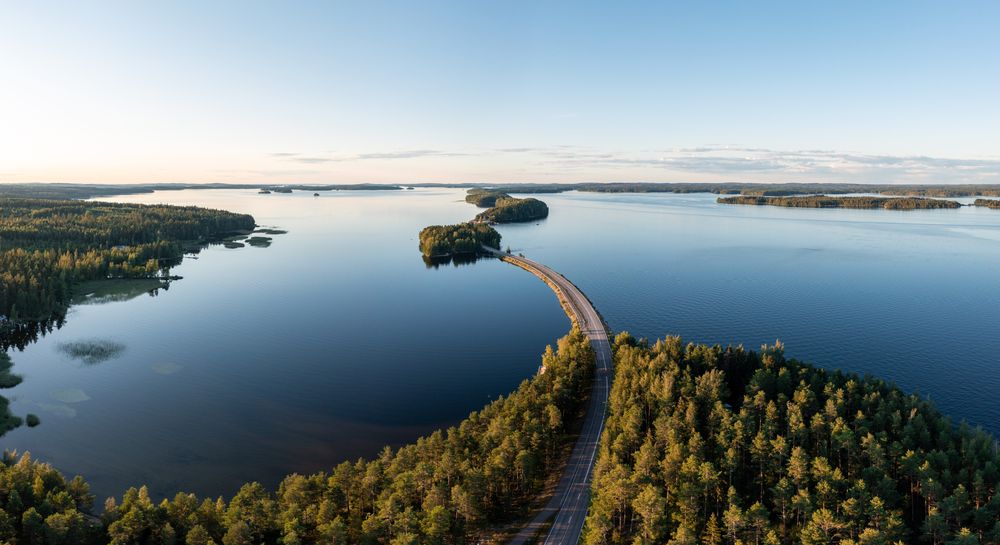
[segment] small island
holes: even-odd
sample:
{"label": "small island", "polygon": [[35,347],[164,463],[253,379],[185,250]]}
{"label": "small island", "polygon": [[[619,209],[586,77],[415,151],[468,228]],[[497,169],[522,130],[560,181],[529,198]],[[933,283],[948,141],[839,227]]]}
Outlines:
{"label": "small island", "polygon": [[476,221],[487,223],[505,223],[528,222],[543,219],[548,216],[548,208],[546,204],[538,199],[528,198],[523,199],[510,197],[496,199],[495,206],[477,215]]}
{"label": "small island", "polygon": [[974,205],[978,207],[984,207],[994,209],[1000,209],[1000,200],[994,199],[987,199],[979,198],[974,201]]}
{"label": "small island", "polygon": [[501,235],[490,226],[482,223],[463,223],[454,225],[438,225],[426,227],[419,233],[420,249],[425,257],[434,258],[440,258],[478,253],[483,245],[499,250],[500,246]]}
{"label": "small island", "polygon": [[495,206],[498,199],[503,198],[511,198],[509,194],[500,191],[485,189],[474,188],[468,190],[465,199],[467,203],[473,204],[481,208],[489,208]]}
{"label": "small island", "polygon": [[516,198],[503,191],[478,188],[468,189],[465,201],[487,210],[476,216],[475,221],[486,223],[512,223],[533,221],[546,218],[548,214],[548,207],[544,202],[533,198]]}
{"label": "small island", "polygon": [[789,207],[812,208],[884,209],[891,210],[942,209],[950,209],[961,208],[961,204],[955,201],[914,197],[885,197],[863,196],[834,197],[822,195],[777,197],[771,196],[738,195],[729,197],[718,197],[717,202],[721,204],[734,204]]}

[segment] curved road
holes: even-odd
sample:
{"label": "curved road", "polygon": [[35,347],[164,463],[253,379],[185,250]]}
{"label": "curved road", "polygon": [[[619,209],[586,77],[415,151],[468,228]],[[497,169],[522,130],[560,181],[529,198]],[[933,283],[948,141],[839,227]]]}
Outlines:
{"label": "curved road", "polygon": [[576,545],[580,539],[589,504],[591,476],[603,427],[609,393],[612,367],[612,356],[609,338],[605,324],[587,297],[570,281],[550,268],[525,258],[490,250],[493,255],[533,273],[553,288],[570,317],[590,340],[596,355],[596,369],[590,398],[582,429],[570,455],[570,459],[551,499],[524,528],[510,540],[510,545],[523,545],[532,541],[548,521],[552,519],[552,525],[544,541],[544,545]]}

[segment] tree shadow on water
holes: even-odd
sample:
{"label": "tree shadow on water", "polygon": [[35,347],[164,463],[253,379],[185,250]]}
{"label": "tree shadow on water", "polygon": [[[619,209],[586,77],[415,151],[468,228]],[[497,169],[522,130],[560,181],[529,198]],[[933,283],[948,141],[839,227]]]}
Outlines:
{"label": "tree shadow on water", "polygon": [[451,265],[455,267],[471,265],[482,259],[492,259],[492,257],[479,254],[457,254],[449,256],[435,257],[422,256],[426,268],[431,269],[436,269],[444,266]]}

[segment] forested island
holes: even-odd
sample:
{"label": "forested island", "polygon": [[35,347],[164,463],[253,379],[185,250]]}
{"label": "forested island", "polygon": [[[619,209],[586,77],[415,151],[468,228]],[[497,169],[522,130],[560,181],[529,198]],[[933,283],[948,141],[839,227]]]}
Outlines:
{"label": "forested island", "polygon": [[466,202],[470,203],[482,208],[487,208],[495,206],[497,199],[502,198],[510,198],[509,194],[503,192],[486,189],[475,189],[469,189],[465,198]]}
{"label": "forested island", "polygon": [[255,483],[245,484],[229,502],[179,493],[173,499],[155,502],[144,487],[127,490],[120,500],[108,499],[98,520],[83,516],[94,502],[84,479],[67,480],[49,465],[7,453],[0,464],[0,486],[6,494],[0,500],[0,542],[37,545],[174,543],[192,545],[323,544],[454,544],[480,542],[525,511],[561,460],[571,427],[588,392],[594,367],[594,354],[587,338],[575,329],[541,356],[545,371],[523,382],[510,396],[498,398],[454,427],[436,432],[396,451],[386,448],[377,458],[342,463],[328,472],[287,476],[274,493]]}
{"label": "forested island", "polygon": [[716,182],[712,183],[696,182],[602,182],[562,183],[530,183],[487,185],[446,183],[442,184],[431,183],[413,184],[419,187],[431,187],[474,188],[509,194],[526,193],[558,193],[570,191],[609,193],[709,193],[725,195],[779,196],[800,195],[873,193],[889,196],[910,196],[944,198],[985,196],[1000,197],[1000,185],[992,184],[868,184],[846,183],[748,183]]}
{"label": "forested island", "polygon": [[474,254],[480,251],[483,245],[496,249],[500,248],[501,235],[493,228],[487,224],[470,222],[452,225],[438,225],[425,227],[419,234],[419,245],[423,256],[431,258],[439,258],[462,254]]}
{"label": "forested island", "polygon": [[995,209],[1000,209],[1000,200],[994,199],[977,199],[973,202],[975,206],[984,207]]}
{"label": "forested island", "polygon": [[[418,183],[404,188],[425,187],[473,188],[477,191],[510,195],[520,193],[558,193],[570,191],[609,193],[712,193],[725,195],[780,196],[826,194],[874,193],[890,196],[911,196],[945,198],[954,197],[1000,197],[1000,185],[988,184],[937,184],[917,185],[833,183],[712,183],[690,182],[610,182],[602,183],[585,182],[581,183],[524,183],[487,186],[483,184],[453,183]],[[15,183],[1,183],[0,196],[10,196],[40,198],[79,199],[170,190],[205,189],[246,189],[259,190],[275,187],[267,184],[229,184],[221,183],[199,184],[169,183],[135,184]],[[309,191],[366,190],[403,190],[404,186],[393,184],[331,184],[325,185],[293,184],[282,187],[294,190]],[[468,202],[484,207],[493,205],[479,205],[467,196]]]}
{"label": "forested island", "polygon": [[494,206],[476,216],[477,221],[492,223],[509,223],[535,221],[546,218],[548,214],[548,206],[543,202],[534,198],[526,198],[500,197],[495,200]]}
{"label": "forested island", "polygon": [[830,197],[825,195],[780,197],[739,195],[728,197],[718,197],[717,202],[723,204],[734,204],[790,207],[811,208],[885,209],[890,210],[944,209],[961,208],[961,204],[955,201],[928,198],[906,197],[878,197],[860,196]]}
{"label": "forested island", "polygon": [[822,369],[785,358],[781,344],[756,353],[739,348],[685,344],[674,336],[650,345],[623,333],[615,339],[615,376],[592,489],[593,497],[585,535],[586,544],[662,543],[743,544],[884,544],[897,543],[1000,544],[1000,459],[994,437],[964,425],[956,427],[928,401],[875,378]]}
{"label": "forested island", "polygon": [[193,207],[158,206],[63,200],[0,198],[0,333],[21,323],[46,320],[63,311],[71,296],[73,284],[81,281],[110,278],[144,278],[161,276],[169,265],[181,256],[186,242],[204,243],[234,233],[251,231],[255,225],[254,218],[248,215]]}
{"label": "forested island", "polygon": [[543,202],[534,198],[515,198],[505,192],[489,189],[472,188],[468,190],[465,198],[466,202],[473,204],[481,208],[489,209],[476,215],[475,221],[489,223],[510,223],[534,221],[548,217],[548,206]]}

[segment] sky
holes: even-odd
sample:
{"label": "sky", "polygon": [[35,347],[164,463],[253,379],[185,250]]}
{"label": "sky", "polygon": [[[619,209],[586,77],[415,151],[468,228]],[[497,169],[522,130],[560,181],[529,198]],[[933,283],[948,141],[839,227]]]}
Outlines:
{"label": "sky", "polygon": [[266,183],[646,181],[712,182],[1000,183],[1000,1],[645,2],[382,1],[125,1],[65,2],[0,0],[0,182],[207,182]]}

